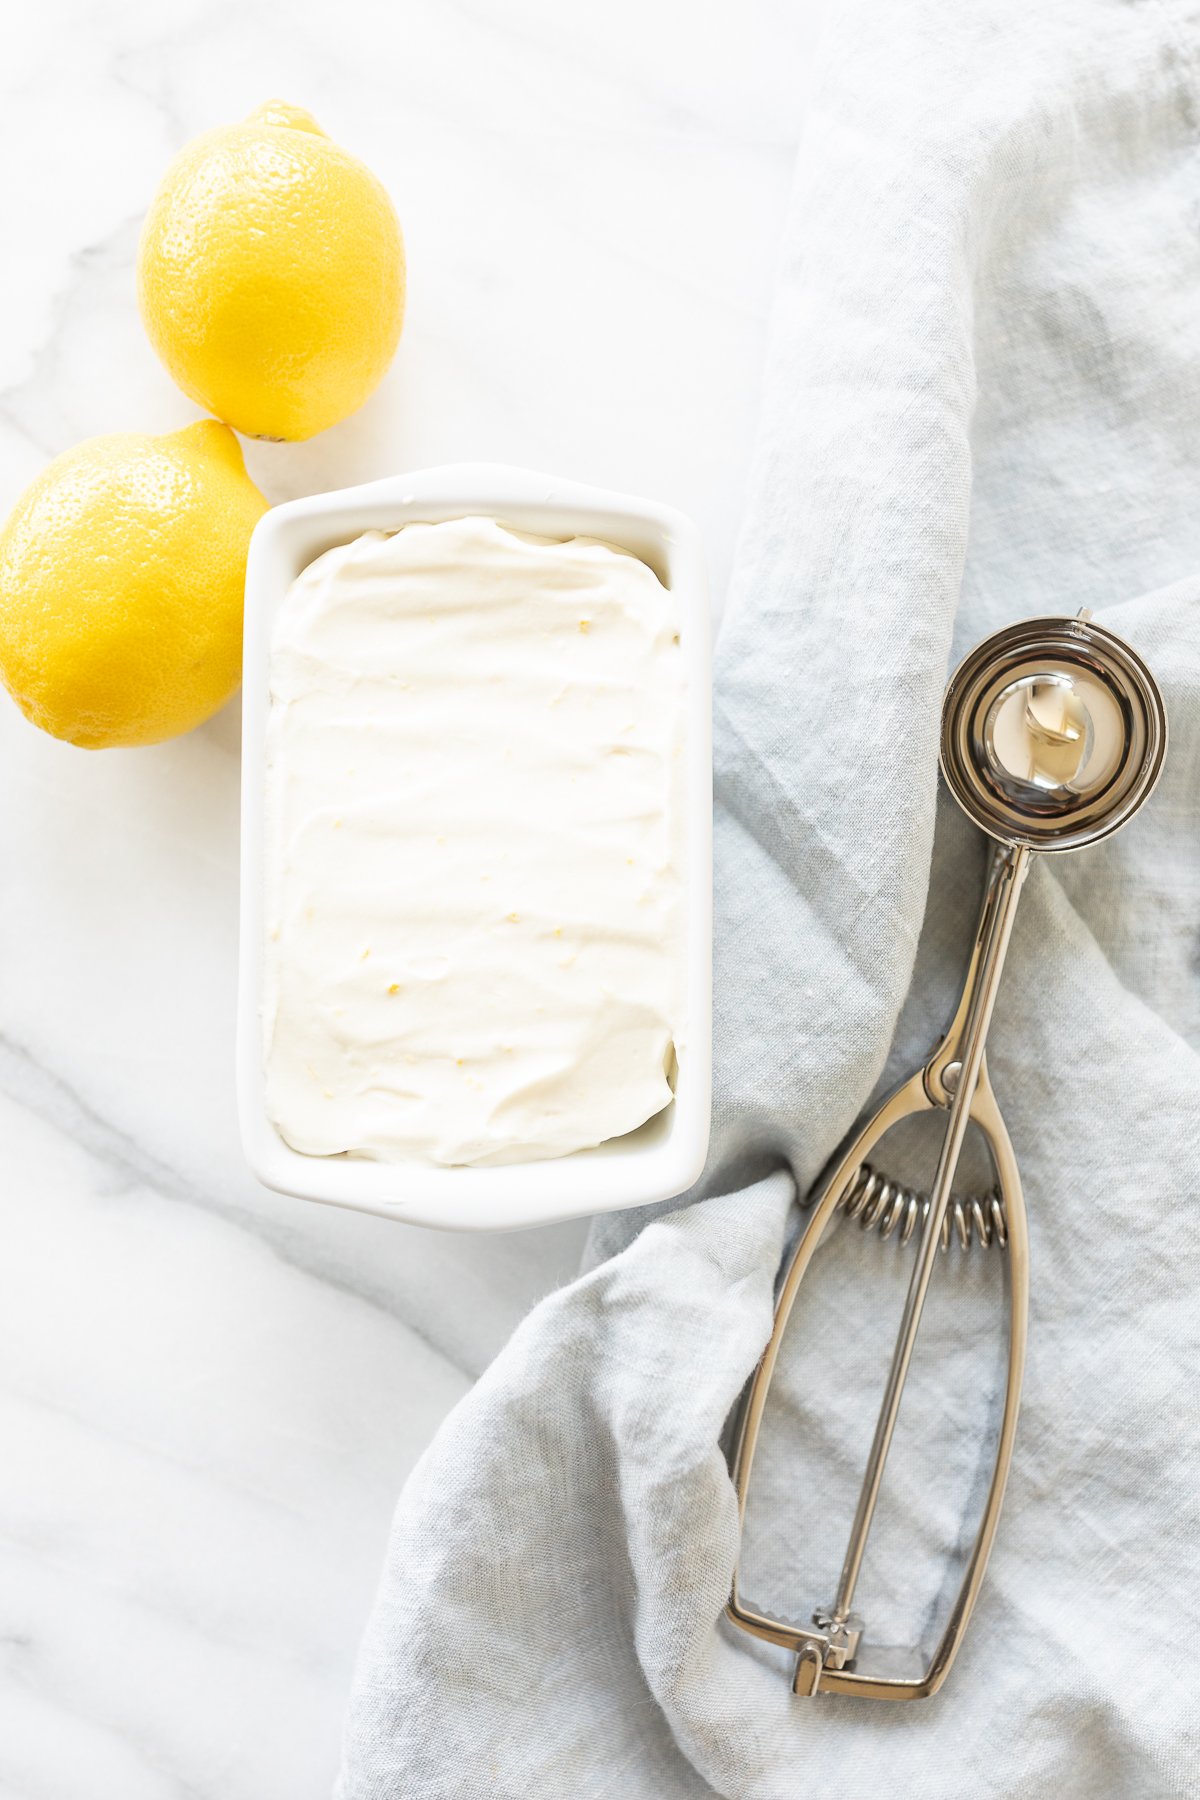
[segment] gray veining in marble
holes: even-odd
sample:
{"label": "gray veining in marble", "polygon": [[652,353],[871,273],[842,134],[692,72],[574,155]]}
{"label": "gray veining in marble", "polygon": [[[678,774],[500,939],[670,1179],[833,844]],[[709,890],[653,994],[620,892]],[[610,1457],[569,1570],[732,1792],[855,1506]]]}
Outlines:
{"label": "gray veining in marble", "polygon": [[[152,750],[87,754],[38,735],[5,699],[0,709],[0,1645],[0,1800],[313,1800],[329,1791],[348,1676],[399,1485],[444,1415],[534,1301],[573,1271],[583,1232],[575,1226],[498,1239],[449,1237],[283,1199],[255,1188],[236,1144],[232,1067],[236,927],[238,724],[233,708],[187,739]],[[534,0],[380,3],[48,0],[8,11],[0,76],[0,238],[7,252],[0,337],[0,503],[6,508],[50,455],[95,432],[173,429],[196,416],[151,354],[136,315],[132,271],[141,214],[172,152],[191,136],[278,94],[305,106],[376,169],[394,193],[409,241],[411,306],[397,365],[360,416],[302,446],[248,446],[249,467],[271,500],[448,460],[502,459],[657,497],[682,507],[702,525],[718,594],[731,559],[763,353],[778,227],[787,201],[816,9],[757,0],[740,7],[618,0],[602,8]]]}

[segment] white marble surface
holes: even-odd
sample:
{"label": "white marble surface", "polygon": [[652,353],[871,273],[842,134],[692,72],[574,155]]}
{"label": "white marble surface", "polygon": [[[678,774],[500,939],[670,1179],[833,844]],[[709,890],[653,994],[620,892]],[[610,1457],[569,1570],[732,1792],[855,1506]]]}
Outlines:
{"label": "white marble surface", "polygon": [[[571,1274],[581,1228],[496,1239],[448,1237],[272,1197],[245,1175],[236,1142],[231,1057],[236,926],[238,725],[234,708],[192,737],[152,751],[84,753],[40,737],[4,698],[0,708],[0,1207],[0,1798],[8,1800],[304,1800],[329,1792],[350,1671],[398,1486],[443,1416],[536,1298]],[[0,503],[5,508],[49,456],[86,435],[117,429],[171,429],[195,415],[154,360],[136,319],[132,268],[141,214],[168,158],[187,138],[276,94],[304,105],[375,168],[395,195],[409,242],[411,310],[396,367],[362,415],[302,447],[249,446],[248,464],[271,500],[446,460],[497,458],[656,496],[685,508],[703,527],[719,592],[730,561],[753,424],[775,249],[791,176],[816,25],[813,4],[528,0],[243,1],[44,0],[7,10],[0,76],[0,239],[7,249],[0,335]]]}

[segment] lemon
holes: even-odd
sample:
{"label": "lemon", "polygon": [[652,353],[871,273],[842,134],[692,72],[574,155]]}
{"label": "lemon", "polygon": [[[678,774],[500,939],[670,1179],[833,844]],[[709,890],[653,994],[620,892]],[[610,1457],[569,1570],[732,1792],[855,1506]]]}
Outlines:
{"label": "lemon", "polygon": [[240,681],[243,591],[249,536],[267,505],[245,472],[238,440],[226,426],[209,419],[164,436],[121,434],[90,439],[55,459],[23,494],[0,533],[0,676],[28,719],[53,735],[89,748],[152,743],[187,731],[223,706]]}
{"label": "lemon", "polygon": [[138,279],[142,317],[156,352],[183,392],[246,435],[282,440],[307,438],[354,412],[375,388],[395,353],[404,314],[405,260],[400,226],[387,192],[365,165],[329,139],[307,112],[272,101],[240,124],[211,131],[187,146],[169,169],[148,213],[139,248]]}

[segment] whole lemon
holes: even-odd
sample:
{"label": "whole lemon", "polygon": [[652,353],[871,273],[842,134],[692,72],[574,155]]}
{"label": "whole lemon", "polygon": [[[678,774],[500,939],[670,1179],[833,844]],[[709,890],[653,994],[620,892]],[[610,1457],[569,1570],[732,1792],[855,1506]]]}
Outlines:
{"label": "whole lemon", "polygon": [[247,435],[285,441],[310,437],[355,411],[376,387],[394,355],[405,312],[405,255],[399,222],[387,192],[365,165],[329,139],[306,112],[272,101],[239,125],[212,130],[187,146],[169,169],[147,215],[139,250],[138,278],[141,315],[155,350],[179,386],[194,400]]}
{"label": "whole lemon", "polygon": [[88,748],[153,743],[187,731],[221,708],[240,682],[244,577],[250,535],[267,504],[247,475],[235,434],[223,425],[208,419],[162,437],[122,434],[89,439],[55,459],[22,495],[0,533],[0,676],[27,717],[50,734]]}

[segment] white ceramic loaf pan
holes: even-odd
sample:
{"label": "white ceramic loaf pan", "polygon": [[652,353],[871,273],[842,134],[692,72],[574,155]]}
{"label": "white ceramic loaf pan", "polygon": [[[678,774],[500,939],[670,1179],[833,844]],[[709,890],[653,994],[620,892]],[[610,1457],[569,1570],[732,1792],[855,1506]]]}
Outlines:
{"label": "white ceramic loaf pan", "polygon": [[[258,1180],[280,1192],[435,1227],[491,1230],[512,1229],[658,1201],[681,1193],[699,1177],[708,1148],[711,1077],[711,689],[710,624],[703,558],[697,530],[683,515],[660,505],[504,466],[459,464],[281,504],[264,516],[253,536],[247,569],[244,644],[243,747],[239,1000],[237,1066],[239,1114],[244,1151]],[[346,1156],[314,1157],[296,1152],[279,1134],[265,1112],[260,1006],[265,929],[263,885],[266,730],[269,706],[269,650],[274,615],[294,579],[316,556],[371,529],[392,531],[411,521],[434,522],[470,515],[491,516],[510,526],[550,537],[590,536],[616,544],[644,560],[682,600],[686,690],[685,753],[686,1011],[673,1104],[638,1131],[571,1156],[492,1167],[447,1168]]]}

